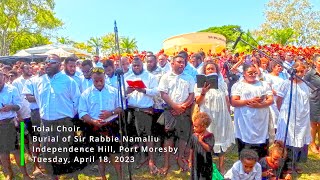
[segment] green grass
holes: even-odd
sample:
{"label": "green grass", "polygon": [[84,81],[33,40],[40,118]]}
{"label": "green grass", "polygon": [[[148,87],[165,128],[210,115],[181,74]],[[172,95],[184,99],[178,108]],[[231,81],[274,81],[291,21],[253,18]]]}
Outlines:
{"label": "green grass", "polygon": [[[189,179],[189,173],[181,172],[179,171],[173,156],[171,156],[171,163],[172,165],[169,172],[165,177],[160,175],[154,176],[150,176],[147,166],[144,166],[140,169],[134,169],[135,165],[133,162],[132,167],[132,179],[139,180],[151,179],[166,180],[180,180]],[[310,153],[307,163],[300,164],[300,167],[304,169],[304,173],[300,175],[293,175],[293,179],[310,180],[320,180],[320,155],[318,154]],[[97,167],[96,163],[86,167],[86,168],[73,175],[78,177],[79,180],[93,180],[100,179],[99,176]],[[226,154],[226,169],[229,169],[236,160],[238,159],[236,151],[236,146],[233,146]],[[116,179],[114,169],[111,164],[107,164],[107,171],[106,169],[108,179]],[[13,170],[16,175],[15,175],[14,179],[17,180],[23,179],[16,162],[13,161]],[[157,159],[156,159],[158,167],[161,167],[163,163],[163,156],[156,154]],[[32,163],[28,162],[26,164],[29,174],[32,170]],[[65,175],[60,178],[66,180],[73,179],[71,175]],[[48,180],[49,178],[45,176],[39,176],[35,179],[40,180]],[[1,167],[0,172],[0,180],[4,179]],[[124,169],[124,174],[128,175],[126,163]],[[217,158],[214,158],[214,161],[217,162]]]}

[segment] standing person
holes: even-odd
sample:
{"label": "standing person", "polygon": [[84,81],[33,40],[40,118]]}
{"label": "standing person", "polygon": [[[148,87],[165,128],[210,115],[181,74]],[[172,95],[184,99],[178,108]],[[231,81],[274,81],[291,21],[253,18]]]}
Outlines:
{"label": "standing person", "polygon": [[[120,114],[122,110],[119,103],[119,99],[117,94],[118,90],[106,84],[105,81],[104,69],[99,67],[94,67],[92,71],[93,86],[90,87],[83,92],[80,98],[79,105],[79,116],[91,129],[97,137],[102,136],[119,137],[118,114]],[[121,166],[120,162],[116,162],[115,154],[110,152],[111,153],[98,153],[101,157],[98,159],[105,159],[104,156],[110,156],[111,161],[114,166],[118,176],[118,180],[122,178],[121,170]],[[96,148],[106,146],[111,146],[116,149],[116,153],[119,153],[119,143],[115,142],[110,142],[104,143],[98,142]],[[100,161],[98,165],[100,174],[103,180],[106,180],[105,174],[105,170],[106,162]],[[111,120],[107,122],[102,121],[109,118]]]}
{"label": "standing person", "polygon": [[[5,83],[3,70],[0,70],[0,104],[1,102],[0,111],[0,159],[5,175],[6,180],[12,180],[14,175],[11,167],[10,156],[10,152],[14,153],[16,162],[20,162],[20,156],[19,151],[17,151],[15,146],[17,135],[14,122],[14,118],[16,117],[17,113],[16,113],[20,108],[22,106],[22,102],[19,94],[17,88],[11,85]],[[17,163],[22,173],[25,180],[31,179],[26,170],[25,166],[20,166],[20,163]]]}
{"label": "standing person", "polygon": [[193,180],[212,179],[212,173],[213,169],[212,162],[212,157],[213,147],[215,142],[214,135],[208,131],[207,130],[207,129],[211,123],[211,119],[208,114],[207,114],[203,112],[200,112],[194,116],[193,123],[194,134],[191,137],[191,146],[189,162],[189,166],[191,169],[191,179]]}
{"label": "standing person", "polygon": [[118,88],[118,84],[117,77],[115,74],[115,69],[114,62],[111,60],[107,60],[103,63],[103,67],[105,71],[106,78],[105,80],[106,84],[107,84],[115,88]]}
{"label": "standing person", "polygon": [[[147,137],[152,135],[151,130],[153,119],[152,114],[153,116],[153,107],[154,103],[153,98],[155,96],[159,93],[157,89],[158,83],[156,77],[143,69],[143,61],[139,58],[135,58],[132,63],[132,69],[133,73],[126,77],[125,81],[131,80],[133,81],[138,79],[143,81],[146,87],[144,88],[138,88],[130,87],[126,83],[126,88],[127,94],[128,100],[127,98],[129,112],[131,115],[131,122],[135,122],[136,131],[139,137]],[[158,173],[158,169],[156,166],[154,158],[154,152],[149,151],[148,154],[149,158],[149,162],[148,162],[150,174],[154,174]],[[151,141],[146,143],[147,146],[153,148],[155,142]],[[137,167],[141,167],[147,159],[143,159]],[[144,145],[140,143],[140,146]]]}
{"label": "standing person", "polygon": [[181,51],[179,52],[180,56],[182,56],[185,60],[185,65],[184,72],[194,78],[195,83],[196,81],[196,76],[198,73],[196,69],[196,68],[193,67],[189,61],[189,57],[187,52],[185,51]]}
{"label": "standing person", "polygon": [[193,66],[193,67],[197,69],[198,72],[198,69],[201,69],[203,65],[202,58],[202,56],[198,53],[194,53],[196,54],[192,54],[190,58],[190,62]]}
{"label": "standing person", "polygon": [[166,73],[170,71],[171,69],[170,62],[168,60],[167,56],[164,54],[162,54],[158,56],[158,64],[160,69],[161,67],[162,71],[164,71]]}
{"label": "standing person", "polygon": [[132,74],[132,70],[130,68],[130,63],[128,57],[122,57],[121,56],[120,61],[123,71],[124,75],[124,79],[125,78],[131,74]]}
{"label": "standing person", "polygon": [[236,70],[238,69],[233,69],[233,66],[238,63],[239,57],[239,53],[237,53],[232,57],[230,54],[227,60],[223,65],[223,67],[222,71],[225,72],[222,74],[225,74],[227,81],[228,79],[227,83],[229,95],[231,96],[231,89],[234,84],[239,80],[240,76],[238,71]]}
{"label": "standing person", "polygon": [[93,67],[103,67],[103,65],[100,61],[100,57],[98,55],[94,55],[96,56],[93,56]]}
{"label": "standing person", "polygon": [[267,153],[266,149],[268,145],[268,131],[269,115],[269,107],[273,102],[273,97],[272,92],[270,86],[266,82],[262,82],[257,80],[257,68],[253,65],[244,64],[243,67],[243,73],[244,79],[240,81],[233,85],[232,90],[231,99],[231,103],[235,108],[234,113],[234,117],[235,135],[238,147],[238,151],[239,155],[243,149],[253,149],[257,151],[259,157],[264,157]]}
{"label": "standing person", "polygon": [[[313,91],[310,97],[310,110],[311,130],[311,135],[312,139],[310,144],[310,148],[312,152],[316,153],[320,153],[320,144],[316,146],[316,135],[318,135],[318,143],[320,143],[320,91]],[[305,80],[309,82],[315,87],[320,87],[320,54],[316,54],[313,58],[313,68],[304,76]]]}
{"label": "standing person", "polygon": [[[201,112],[205,112],[211,117],[212,121],[207,130],[211,133],[213,133],[215,137],[215,143],[213,147],[214,153],[218,155],[219,159],[219,163],[218,168],[223,175],[225,171],[224,162],[224,154],[231,145],[235,143],[234,138],[234,131],[232,121],[230,114],[230,106],[228,93],[227,86],[225,82],[219,79],[218,84],[218,89],[210,88],[210,84],[206,84],[203,88],[195,88],[196,103],[199,107]],[[217,72],[219,72],[218,65],[214,63],[208,62],[203,65],[205,75],[211,75],[215,74],[218,75]]]}
{"label": "standing person", "polygon": [[[286,138],[286,144],[288,151],[288,157],[286,162],[289,168],[298,173],[302,173],[302,169],[300,169],[297,165],[298,162],[306,162],[308,153],[308,145],[311,141],[310,108],[310,102],[309,98],[311,93],[309,88],[304,82],[300,80],[295,77],[294,80],[292,99],[291,113],[289,119],[289,125],[287,137],[285,135],[287,125],[289,102],[290,104],[290,80],[286,80],[279,88],[277,102],[277,106],[279,107],[280,111],[277,128],[276,139],[282,141]],[[300,62],[296,62],[292,67],[297,70],[296,75],[301,78],[305,75],[307,67],[304,63]]]}
{"label": "standing person", "polygon": [[[39,93],[37,98],[35,99],[39,100],[38,105],[39,105],[41,120],[42,118],[43,128],[52,128],[52,131],[46,132],[40,132],[42,136],[52,136],[50,137],[58,136],[59,140],[56,142],[44,142],[42,146],[51,147],[57,147],[55,148],[64,147],[69,147],[71,142],[64,142],[60,139],[70,136],[72,140],[75,132],[69,131],[57,131],[57,127],[60,126],[66,128],[72,128],[73,126],[72,118],[76,115],[77,111],[80,94],[79,89],[76,82],[71,78],[65,74],[60,71],[61,64],[62,62],[59,56],[52,54],[47,56],[46,63],[45,71],[46,69],[46,74],[40,77],[36,84],[36,90]],[[47,171],[52,177],[52,179],[58,179],[58,175],[62,173],[59,172],[61,163],[45,163]],[[69,152],[64,152],[54,153],[43,152],[44,157],[51,158],[56,157],[65,158],[69,158]]]}
{"label": "standing person", "polygon": [[70,77],[75,80],[80,90],[81,80],[81,79],[78,72],[76,70],[76,66],[77,68],[76,63],[77,59],[73,57],[67,57],[64,61],[64,71],[61,71]]}
{"label": "standing person", "polygon": [[91,69],[93,66],[92,61],[90,60],[84,60],[81,65],[82,65],[81,71],[82,69],[83,76],[81,76],[81,80],[80,91],[81,93],[85,91],[87,88],[92,86],[93,84],[93,82],[91,78]]}
{"label": "standing person", "polygon": [[[180,168],[186,171],[188,168],[188,164],[184,160],[184,154],[186,150],[187,143],[190,137],[192,132],[191,111],[191,107],[194,101],[194,89],[195,83],[194,78],[184,72],[186,64],[185,56],[179,54],[174,57],[171,63],[172,68],[171,72],[165,74],[161,79],[158,88],[161,94],[162,99],[167,103],[168,109],[163,112],[167,115],[165,121],[170,122],[175,122],[174,128],[166,129],[165,147],[168,148],[173,146],[174,138],[177,138],[178,151],[179,151],[177,162]],[[170,153],[166,151],[164,158],[164,167],[160,171],[161,174],[166,175],[170,167],[169,162],[170,157]]]}

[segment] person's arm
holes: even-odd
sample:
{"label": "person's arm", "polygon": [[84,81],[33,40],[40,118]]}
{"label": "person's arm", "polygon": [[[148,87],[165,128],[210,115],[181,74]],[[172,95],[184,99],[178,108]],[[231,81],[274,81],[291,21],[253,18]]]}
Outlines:
{"label": "person's arm", "polygon": [[205,98],[206,93],[210,90],[210,84],[208,84],[205,82],[204,86],[201,90],[201,94],[194,99],[196,99],[196,103],[200,105]]}
{"label": "person's arm", "polygon": [[241,101],[240,96],[231,96],[231,102],[232,106],[237,107],[239,107],[246,106],[249,101],[250,100],[242,100]]}
{"label": "person's arm", "polygon": [[189,93],[189,95],[187,99],[180,105],[185,109],[189,107],[193,104],[194,100],[194,93]]}
{"label": "person's arm", "polygon": [[281,105],[282,107],[283,97],[278,96],[276,100],[276,104],[279,111],[280,111]]}
{"label": "person's arm", "polygon": [[36,100],[34,96],[30,94],[26,94],[26,98],[29,103],[36,102]]}

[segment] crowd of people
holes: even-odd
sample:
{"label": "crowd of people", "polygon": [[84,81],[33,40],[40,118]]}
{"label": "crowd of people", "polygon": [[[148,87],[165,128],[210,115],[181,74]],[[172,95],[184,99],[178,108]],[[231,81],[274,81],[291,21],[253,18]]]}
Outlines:
{"label": "crowd of people", "polygon": [[[62,162],[40,163],[39,157],[63,157],[70,158],[70,152],[54,153],[32,151],[33,147],[71,147],[73,143],[60,141],[54,142],[47,141],[39,143],[28,136],[45,137],[69,137],[79,136],[78,132],[56,130],[59,125],[68,128],[79,126],[83,136],[106,137],[159,137],[160,143],[152,141],[124,144],[120,142],[105,142],[87,143],[90,147],[109,146],[114,147],[114,152],[94,154],[99,157],[109,157],[119,179],[123,178],[123,163],[114,160],[120,152],[120,146],[140,147],[145,146],[152,148],[158,146],[165,148],[177,147],[179,152],[173,156],[182,172],[191,172],[191,179],[211,179],[213,170],[213,155],[218,157],[218,170],[227,179],[272,179],[278,177],[282,179],[291,179],[291,172],[302,173],[303,171],[297,163],[307,161],[308,147],[315,153],[320,154],[320,149],[316,142],[320,142],[320,91],[313,91],[309,86],[320,88],[320,54],[315,54],[312,58],[312,63],[308,64],[304,59],[288,51],[283,54],[273,52],[272,57],[276,62],[265,56],[256,52],[246,55],[227,53],[219,57],[208,56],[201,52],[190,55],[185,51],[181,51],[174,56],[169,57],[162,53],[156,55],[149,51],[143,58],[135,56],[131,59],[123,56],[118,60],[100,60],[97,55],[91,60],[79,60],[74,57],[61,58],[55,54],[49,55],[45,61],[38,63],[34,62],[28,63],[19,61],[13,65],[0,64],[0,161],[7,180],[13,179],[14,174],[11,167],[10,153],[14,154],[17,162],[20,162],[19,152],[20,122],[24,122],[26,126],[26,148],[29,155],[34,158],[34,170],[30,176],[24,166],[19,166],[25,179],[33,179],[37,174],[46,173],[53,179],[59,179]],[[151,175],[165,175],[170,171],[172,155],[169,151],[163,153],[164,162],[162,168],[157,162],[155,153],[151,151],[147,153],[139,153],[140,157],[135,168],[139,169],[146,164]],[[225,169],[225,154],[233,144],[237,144],[239,157],[230,170]],[[218,80],[218,88],[213,88],[207,81],[202,88],[197,85],[197,77],[200,73],[208,76],[215,75]],[[102,179],[106,179],[105,174],[106,162],[99,158],[98,169]],[[143,86],[129,86],[127,81],[142,80]],[[32,127],[52,128],[52,131],[41,132]],[[291,69],[295,69],[295,76],[291,76]],[[288,111],[291,106],[291,113],[288,118]],[[305,79],[309,84],[304,83],[301,79]],[[292,95],[290,92],[292,78]]]}

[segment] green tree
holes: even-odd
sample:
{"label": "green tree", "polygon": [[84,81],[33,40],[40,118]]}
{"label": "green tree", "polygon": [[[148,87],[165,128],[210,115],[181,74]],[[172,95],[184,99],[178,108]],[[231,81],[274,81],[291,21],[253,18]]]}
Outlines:
{"label": "green tree", "polygon": [[76,42],[73,44],[73,48],[74,47],[78,49],[86,51],[90,53],[94,53],[94,48],[91,46],[83,42]]}
{"label": "green tree", "polygon": [[114,54],[118,52],[116,52],[115,43],[115,34],[113,33],[109,33],[101,37],[102,41],[102,51],[107,54]]}
{"label": "green tree", "polygon": [[238,35],[236,30],[241,28],[237,25],[225,25],[223,26],[218,26],[210,27],[206,29],[199,31],[200,32],[206,32],[217,33],[222,35],[226,37],[227,43],[227,44],[232,43],[236,40],[237,35]]}
{"label": "green tree", "polygon": [[19,38],[24,38],[25,33],[46,35],[50,30],[54,30],[59,27],[63,25],[62,21],[56,17],[53,11],[54,7],[54,0],[45,0],[41,1],[37,0],[1,0],[0,7],[0,55],[7,55],[13,52],[10,48],[12,43],[15,41],[20,41]]}
{"label": "green tree", "polygon": [[67,45],[71,45],[75,43],[75,42],[70,39],[67,37],[58,37],[57,40],[58,43]]}
{"label": "green tree", "polygon": [[320,45],[320,12],[315,10],[314,8],[308,0],[270,0],[266,5],[265,15],[266,21],[262,24],[260,29],[254,32],[256,35],[260,36],[264,39],[269,39],[270,33],[271,35],[274,28],[278,31],[289,31],[286,29],[292,29],[299,35],[297,38],[296,45],[304,46],[311,45]]}
{"label": "green tree", "polygon": [[131,53],[136,50],[137,50],[137,40],[136,42],[135,38],[131,39],[128,37],[123,37],[122,39],[121,37],[120,43],[120,47],[121,51],[127,53]]}
{"label": "green tree", "polygon": [[294,30],[290,28],[285,28],[287,29],[273,29],[269,34],[268,39],[264,40],[269,44],[273,44],[271,43],[278,44],[282,44],[280,45],[285,46],[298,41],[297,40],[298,35]]}
{"label": "green tree", "polygon": [[10,50],[11,54],[13,54],[22,49],[27,49],[27,48],[39,46],[43,45],[50,44],[50,41],[48,37],[41,35],[43,34],[37,33],[33,34],[33,33],[26,32],[19,35],[19,38],[15,39],[10,45]]}
{"label": "green tree", "polygon": [[99,50],[101,46],[102,48],[102,42],[101,38],[95,37],[91,37],[89,41],[88,40],[88,45],[94,48],[95,50],[95,54],[99,56]]}

